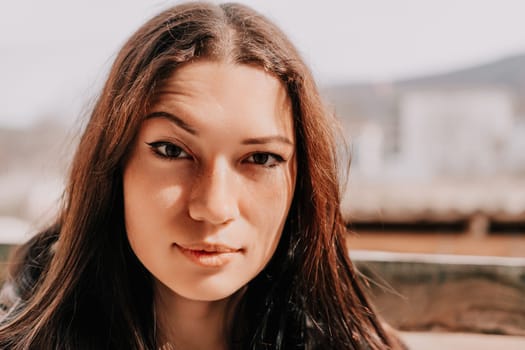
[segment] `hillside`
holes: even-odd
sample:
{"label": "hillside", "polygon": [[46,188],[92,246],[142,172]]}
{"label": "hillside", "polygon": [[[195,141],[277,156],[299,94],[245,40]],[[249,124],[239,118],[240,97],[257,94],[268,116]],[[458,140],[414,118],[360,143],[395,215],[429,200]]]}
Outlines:
{"label": "hillside", "polygon": [[402,87],[427,86],[433,86],[476,85],[494,85],[506,87],[512,89],[521,90],[525,90],[525,53],[504,58],[476,66],[458,70],[443,74],[439,74],[400,81],[396,84]]}
{"label": "hillside", "polygon": [[326,100],[343,120],[350,119],[377,119],[382,120],[392,118],[396,113],[398,97],[405,91],[421,88],[466,88],[496,86],[508,89],[516,95],[516,108],[519,115],[525,115],[525,53],[504,58],[491,62],[449,72],[384,83],[366,84],[345,84],[328,86],[322,91]]}

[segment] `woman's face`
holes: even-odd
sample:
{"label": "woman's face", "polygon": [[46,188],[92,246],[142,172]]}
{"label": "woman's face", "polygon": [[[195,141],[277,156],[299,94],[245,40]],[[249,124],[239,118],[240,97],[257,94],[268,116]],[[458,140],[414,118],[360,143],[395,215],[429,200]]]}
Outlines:
{"label": "woman's face", "polygon": [[138,258],[154,277],[159,286],[185,298],[206,301],[218,300],[231,295],[245,285],[261,271],[275,252],[293,196],[296,174],[295,141],[291,107],[287,92],[278,79],[256,67],[211,61],[198,61],[179,67],[159,92],[148,115],[139,130],[123,173],[125,224],[130,245]]}

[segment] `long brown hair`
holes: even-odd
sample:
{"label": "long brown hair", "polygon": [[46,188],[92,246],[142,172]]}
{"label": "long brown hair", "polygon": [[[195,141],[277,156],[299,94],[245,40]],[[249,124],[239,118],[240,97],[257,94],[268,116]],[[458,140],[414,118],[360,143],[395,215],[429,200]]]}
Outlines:
{"label": "long brown hair", "polygon": [[256,65],[280,79],[287,90],[292,103],[297,145],[298,174],[295,194],[279,246],[268,266],[249,284],[235,318],[231,343],[233,349],[386,349],[393,346],[363,293],[346,250],[344,240],[346,229],[339,210],[340,198],[333,129],[334,118],[325,111],[313,78],[294,47],[275,25],[249,8],[236,4],[188,3],[166,10],[146,23],[129,39],[118,55],[78,146],[72,165],[63,207],[56,223],[24,245],[16,256],[8,285],[14,288],[15,299],[0,327],[0,347],[14,349],[153,349],[157,347],[152,307],[153,295],[150,275],[138,261],[129,247],[123,222],[122,166],[155,92],[179,65],[200,59],[223,60],[238,64]]}

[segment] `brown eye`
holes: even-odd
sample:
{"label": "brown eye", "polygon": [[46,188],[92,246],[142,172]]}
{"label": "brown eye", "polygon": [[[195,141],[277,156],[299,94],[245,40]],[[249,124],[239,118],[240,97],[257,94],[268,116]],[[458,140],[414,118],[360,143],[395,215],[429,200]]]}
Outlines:
{"label": "brown eye", "polygon": [[266,167],[273,167],[284,161],[284,159],[280,156],[276,154],[261,152],[257,152],[259,153],[254,153],[248,157],[247,162]]}
{"label": "brown eye", "polygon": [[253,162],[256,164],[264,164],[267,162],[269,158],[269,154],[263,153],[257,153],[252,156],[253,158]]}
{"label": "brown eye", "polygon": [[147,143],[153,150],[157,154],[162,157],[173,159],[182,158],[189,158],[189,155],[180,147],[172,143],[168,142],[155,142],[151,143]]}
{"label": "brown eye", "polygon": [[179,147],[172,144],[165,144],[167,145],[160,146],[158,149],[159,151],[169,157],[179,157],[182,152],[182,149]]}

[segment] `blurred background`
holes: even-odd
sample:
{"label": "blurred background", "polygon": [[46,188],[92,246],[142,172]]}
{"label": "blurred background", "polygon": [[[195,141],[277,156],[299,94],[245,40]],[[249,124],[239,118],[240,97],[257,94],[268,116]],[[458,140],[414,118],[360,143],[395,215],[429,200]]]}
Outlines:
{"label": "blurred background", "polygon": [[[303,1],[253,0],[240,2],[250,5],[276,22],[294,42],[313,71],[329,109],[341,119],[352,162],[342,208],[349,230],[348,249],[366,278],[379,309],[394,326],[409,331],[447,331],[517,335],[525,335],[525,111],[525,2],[518,0],[489,0]],[[152,0],[28,1],[1,1],[0,5],[0,241],[3,260],[10,246],[20,243],[52,218],[63,188],[72,151],[114,56],[127,37],[152,15],[177,2]]]}

